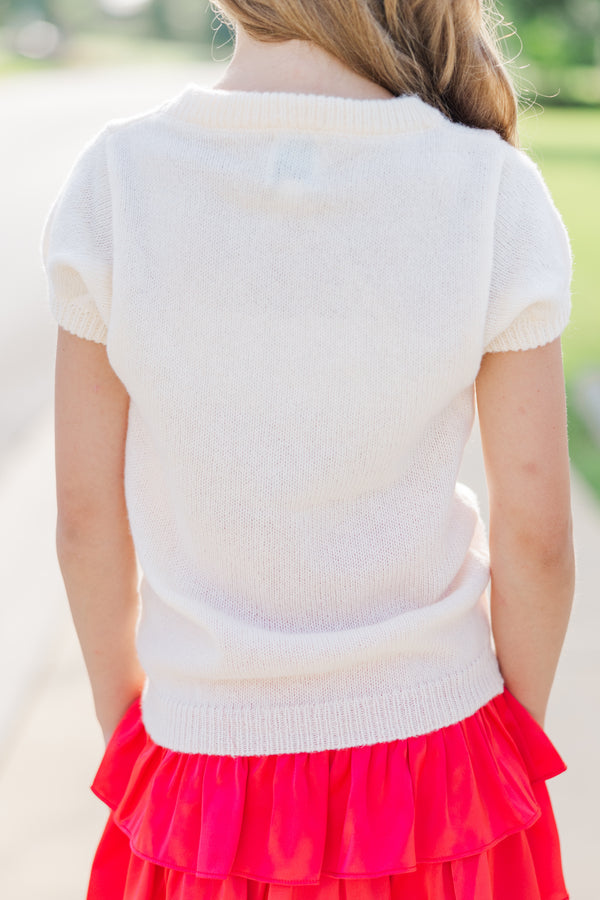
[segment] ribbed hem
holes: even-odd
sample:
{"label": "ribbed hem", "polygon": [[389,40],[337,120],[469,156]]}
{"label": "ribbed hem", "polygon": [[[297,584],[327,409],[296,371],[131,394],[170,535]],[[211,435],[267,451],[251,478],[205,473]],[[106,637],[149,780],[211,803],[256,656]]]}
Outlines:
{"label": "ribbed hem", "polygon": [[311,752],[372,744],[424,734],[455,723],[472,714],[505,688],[494,651],[490,647],[466,669],[452,674],[442,681],[419,684],[408,692],[399,691],[392,696],[355,697],[338,704],[309,704],[261,708],[243,705],[233,708],[190,704],[166,695],[147,680],[142,699],[143,720],[150,737],[159,745],[179,752],[242,756]]}
{"label": "ribbed hem", "polygon": [[96,311],[74,301],[68,301],[63,304],[51,299],[51,311],[58,324],[67,331],[79,337],[103,344],[107,344],[107,327]]}
{"label": "ribbed hem", "polygon": [[442,113],[414,94],[382,99],[360,99],[307,93],[246,91],[240,90],[228,91],[189,83],[164,110],[169,114],[187,121],[221,129],[284,128],[350,134],[388,134],[400,131],[416,131],[439,126],[446,120]]}
{"label": "ribbed hem", "polygon": [[532,349],[549,343],[559,337],[569,322],[571,310],[570,298],[566,298],[556,308],[554,315],[551,320],[545,318],[536,319],[533,312],[524,315],[517,319],[506,329],[494,338],[484,349],[484,353]]}

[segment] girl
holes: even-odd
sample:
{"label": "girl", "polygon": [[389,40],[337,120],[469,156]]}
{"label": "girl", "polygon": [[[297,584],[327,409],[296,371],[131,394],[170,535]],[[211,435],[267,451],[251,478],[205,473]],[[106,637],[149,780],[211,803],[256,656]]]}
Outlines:
{"label": "girl", "polygon": [[[544,730],[545,713],[573,599],[574,569],[561,334],[570,316],[571,255],[565,228],[536,165],[517,146],[516,99],[476,0],[218,0],[235,30],[235,53],[223,79],[210,89],[191,83],[166,103],[128,119],[112,120],[84,147],[48,216],[42,241],[50,302],[59,327],[56,374],[57,551],[107,747],[91,788],[112,810],[92,866],[87,900],[563,900],[568,897],[547,781],[567,768]],[[455,479],[473,423],[476,396],[490,498],[489,541],[473,491]]]}

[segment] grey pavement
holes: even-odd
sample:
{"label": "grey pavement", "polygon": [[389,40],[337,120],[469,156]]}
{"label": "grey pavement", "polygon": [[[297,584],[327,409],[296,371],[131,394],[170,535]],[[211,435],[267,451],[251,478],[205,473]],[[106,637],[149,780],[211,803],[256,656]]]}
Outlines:
{"label": "grey pavement", "polygon": [[[16,228],[20,252],[2,259],[5,301],[0,312],[0,360],[6,347],[16,368],[0,369],[0,421],[8,424],[0,437],[0,572],[5,593],[0,608],[0,877],[0,897],[15,900],[83,900],[92,856],[108,812],[88,789],[104,749],[100,729],[95,721],[90,690],[71,619],[54,550],[55,497],[51,392],[55,328],[46,313],[43,280],[37,266],[37,241],[42,216],[80,145],[109,118],[134,113],[164,100],[191,79],[209,84],[218,80],[220,68],[186,64],[180,67],[168,66],[47,73],[0,82],[1,114],[12,123],[10,153],[36,167],[37,198]],[[600,507],[573,469],[572,480],[577,570],[575,603],[548,710],[546,731],[569,766],[567,772],[548,782],[561,837],[567,884],[573,900],[598,900],[596,857],[600,843],[600,782],[596,770],[600,747],[600,655],[596,646],[600,627],[599,581],[600,569]],[[487,523],[487,494],[476,421],[458,478],[476,490]],[[2,184],[13,198],[15,210],[22,186],[17,177],[14,184]],[[40,171],[40,146],[47,147],[47,179]]]}

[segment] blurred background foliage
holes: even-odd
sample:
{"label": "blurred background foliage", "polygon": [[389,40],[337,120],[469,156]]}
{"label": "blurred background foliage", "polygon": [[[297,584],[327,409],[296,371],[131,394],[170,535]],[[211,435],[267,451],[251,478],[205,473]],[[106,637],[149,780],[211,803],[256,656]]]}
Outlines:
{"label": "blurred background foliage", "polygon": [[[209,60],[226,59],[232,50],[232,36],[225,24],[216,18],[208,0],[0,0],[0,19],[1,41],[0,72],[42,63],[57,64],[103,63],[137,61],[147,57]],[[218,55],[220,45],[229,45],[226,51]]]}
{"label": "blurred background foliage", "polygon": [[[24,66],[33,60],[73,62],[82,58],[91,59],[134,55],[149,49],[162,55],[174,54],[201,59],[226,59],[232,50],[231,36],[226,25],[216,17],[208,0],[0,0],[1,57],[0,71]],[[600,105],[600,0],[500,0],[496,6],[504,21],[498,25],[504,53],[526,101],[537,92],[553,104]]]}

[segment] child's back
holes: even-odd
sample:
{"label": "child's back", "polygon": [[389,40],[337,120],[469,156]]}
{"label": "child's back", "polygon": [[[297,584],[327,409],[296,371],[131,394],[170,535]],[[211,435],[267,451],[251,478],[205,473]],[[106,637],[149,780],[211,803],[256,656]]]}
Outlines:
{"label": "child's back", "polygon": [[[560,334],[569,316],[569,251],[564,229],[533,163],[493,133],[450,122],[415,96],[373,101],[286,93],[221,92],[190,86],[157,112],[109,126],[81,158],[69,192],[57,210],[68,238],[77,224],[80,244],[61,247],[57,231],[49,251],[81,272],[97,245],[113,245],[104,274],[96,267],[98,313],[87,321],[88,336],[105,341],[110,362],[130,396],[125,482],[132,533],[144,574],[138,649],[148,679],[144,703],[145,722],[153,739],[181,751],[239,755],[308,751],[401,738],[448,725],[472,713],[503,688],[483,603],[490,569],[476,497],[455,479],[474,418],[474,384],[484,352],[534,347]],[[92,220],[68,222],[69,204],[86,192],[99,189]],[[305,730],[305,708],[318,706],[319,730]],[[64,313],[63,326],[76,328],[80,310],[74,303]]]}

